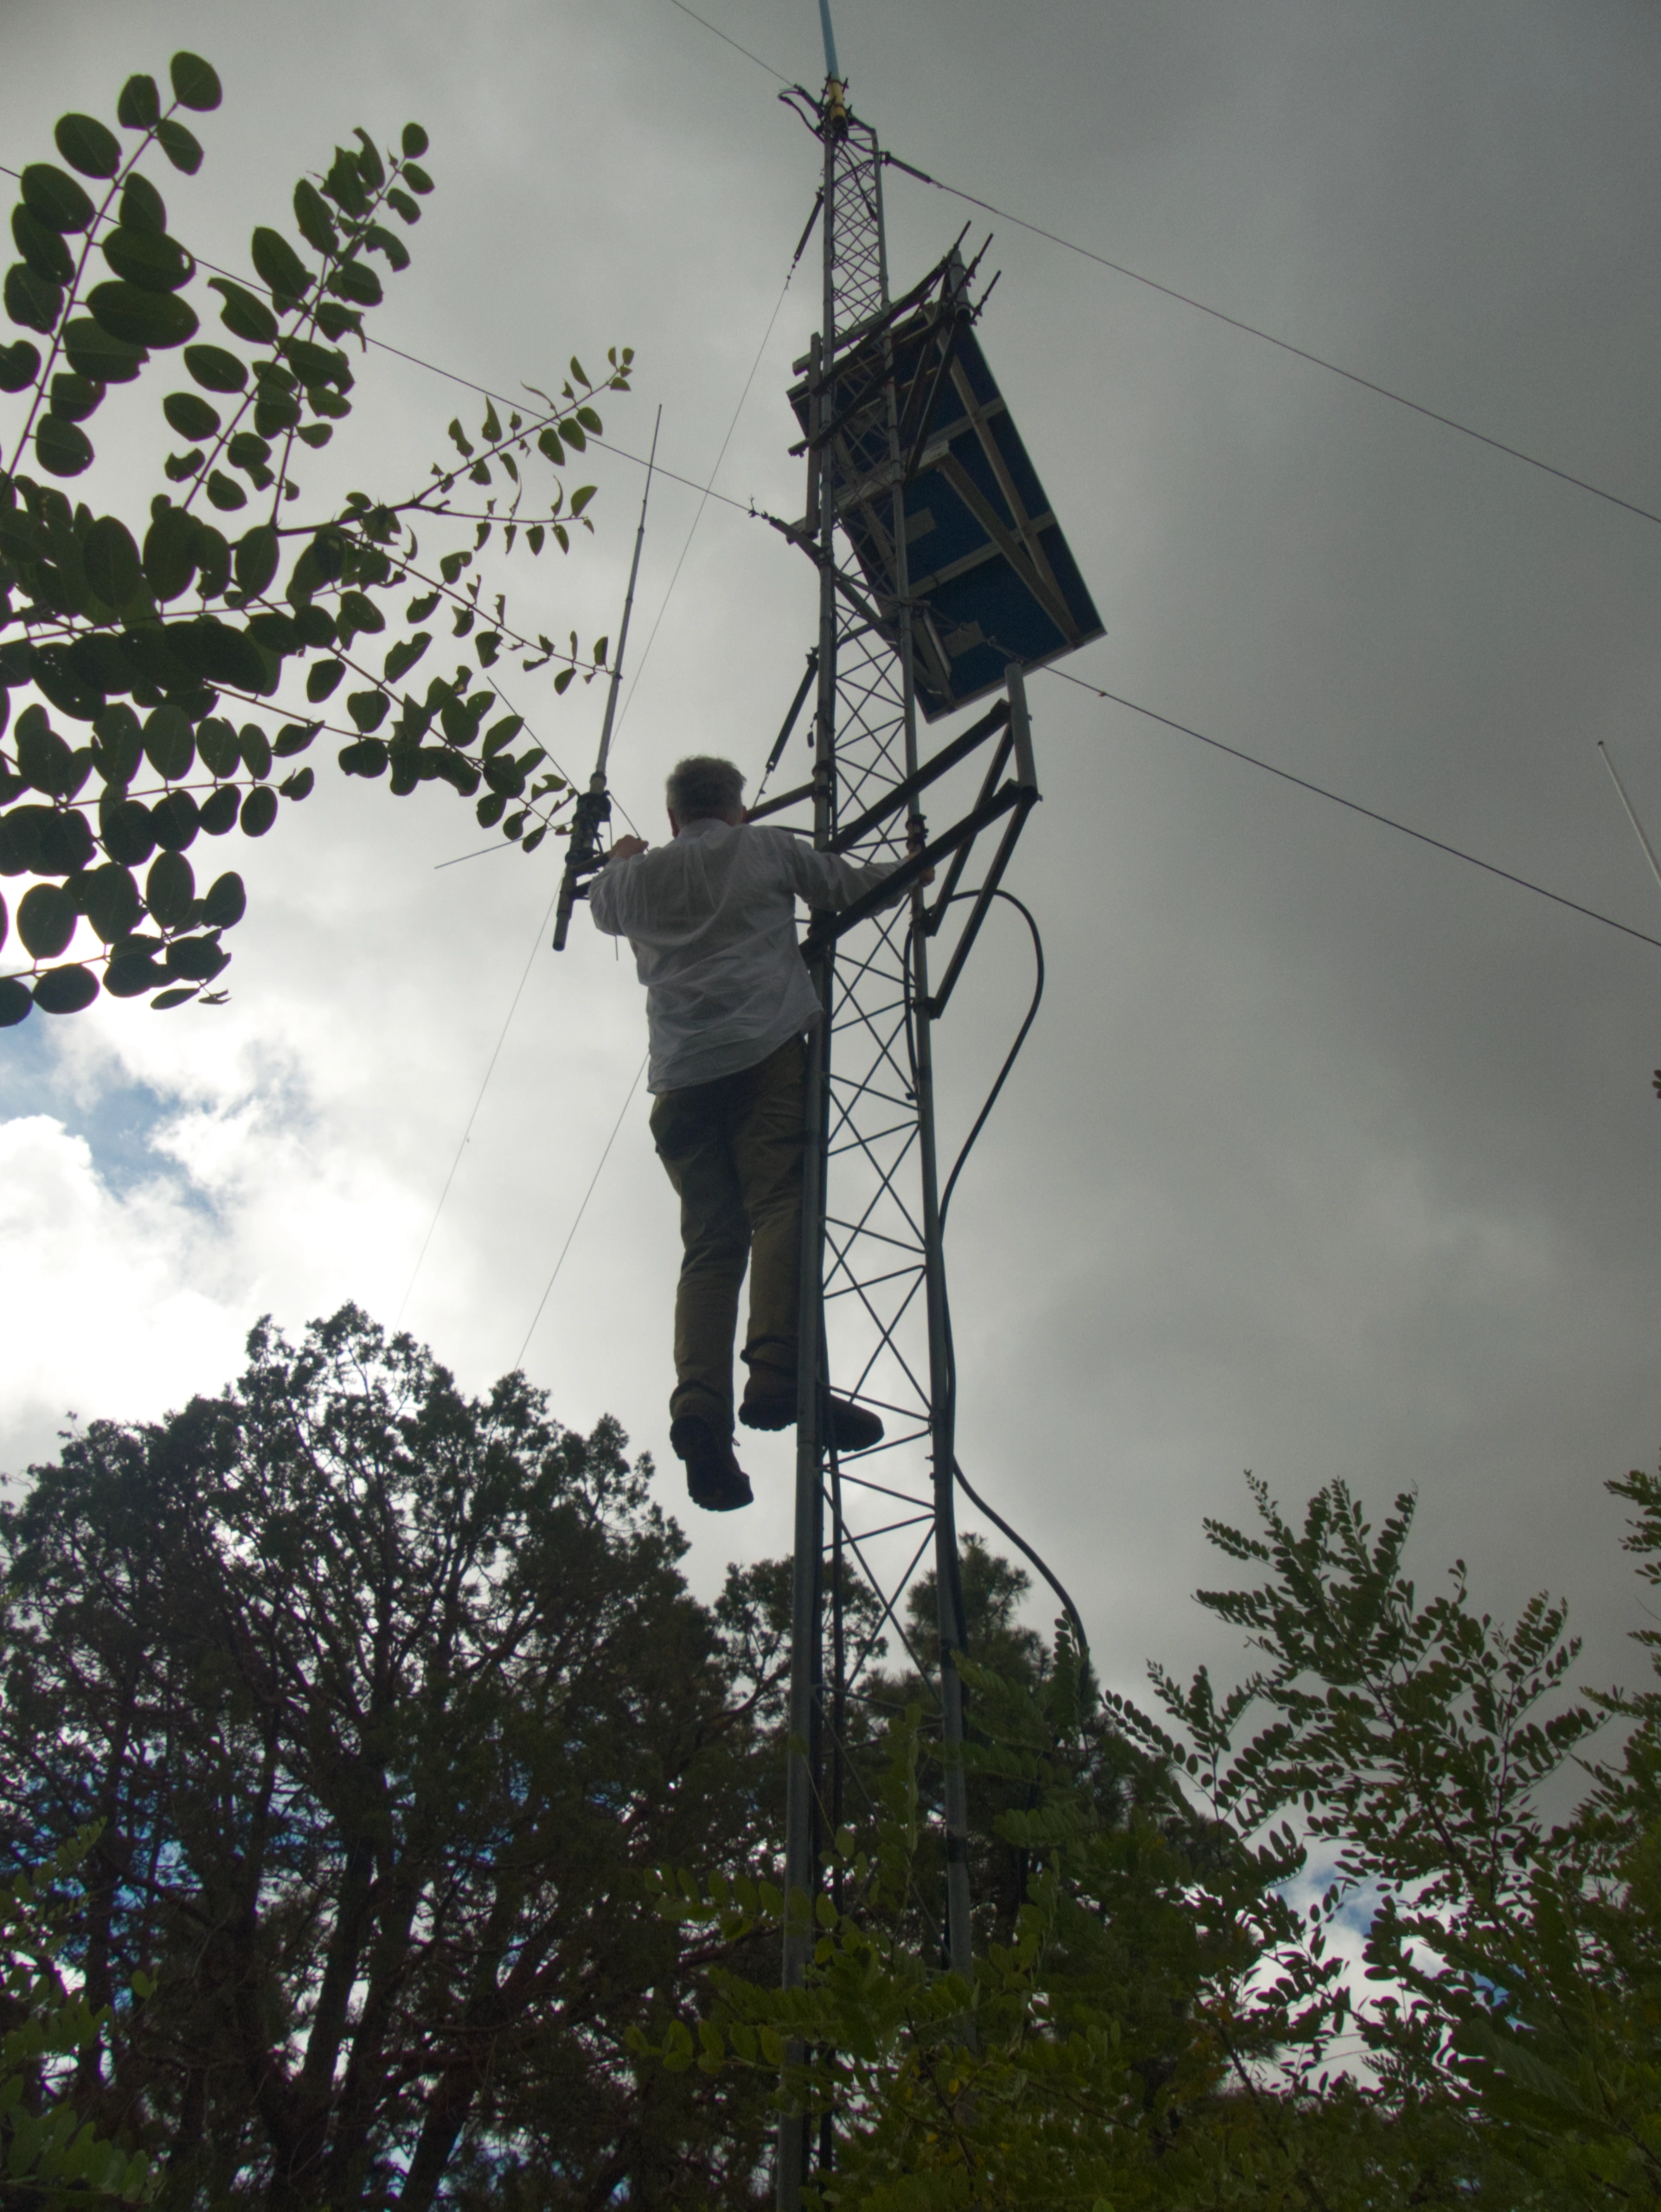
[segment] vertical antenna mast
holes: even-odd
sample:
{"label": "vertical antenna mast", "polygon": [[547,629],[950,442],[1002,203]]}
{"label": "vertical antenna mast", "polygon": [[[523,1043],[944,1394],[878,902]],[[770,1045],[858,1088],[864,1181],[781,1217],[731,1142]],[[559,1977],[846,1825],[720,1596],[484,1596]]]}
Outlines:
{"label": "vertical antenna mast", "polygon": [[[973,1972],[962,1677],[965,1623],[954,1510],[956,1381],[944,1258],[933,1093],[934,1035],[1028,816],[1039,799],[1023,674],[1102,634],[1099,618],[975,336],[974,270],[952,247],[924,282],[893,299],[887,259],[882,151],[873,128],[850,110],[826,0],[818,0],[827,73],[822,96],[783,94],[816,133],[822,161],[823,317],[790,388],[807,474],[803,521],[777,526],[814,564],[818,590],[812,782],[752,811],[753,820],[811,798],[814,846],[891,872],[839,913],[815,913],[803,949],[823,1014],[809,1035],[805,1104],[797,1453],[785,1861],[784,1986],[806,1982],[822,1903],[842,1904],[841,1865],[830,1846],[890,1686],[879,1675],[885,1654],[932,1693],[940,1772],[944,1881],[920,1908],[930,1955],[968,1986]],[[820,2113],[817,2133],[787,2093],[808,2053],[789,2045],[774,2181],[776,2212],[798,2212],[811,2164],[827,2174],[836,2161],[835,2114]],[[828,1411],[833,1373],[840,1389],[883,1416],[885,1437],[856,1456],[839,1450]],[[921,728],[967,706],[979,713],[924,753]],[[967,2010],[943,2029],[951,2041],[973,2041]],[[928,942],[945,933],[950,949],[932,981]],[[916,1602],[923,1574],[934,1582],[933,1620]],[[979,839],[997,828],[996,844],[966,876]]]}
{"label": "vertical antenna mast", "polygon": [[558,902],[553,949],[564,950],[574,901],[581,894],[581,877],[593,873],[599,863],[599,830],[611,817],[606,773],[631,618],[641,555],[662,408],[657,414],[627,588],[610,678],[596,765],[587,790],[577,798]]}

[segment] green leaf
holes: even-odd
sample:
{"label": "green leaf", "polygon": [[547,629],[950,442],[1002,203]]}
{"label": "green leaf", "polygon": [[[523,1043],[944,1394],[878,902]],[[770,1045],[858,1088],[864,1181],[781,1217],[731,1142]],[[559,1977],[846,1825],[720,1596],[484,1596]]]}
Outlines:
{"label": "green leaf", "polygon": [[220,80],[215,70],[205,60],[186,50],[174,54],[170,64],[170,75],[174,94],[179,103],[195,112],[210,112],[220,106],[222,96]]}
{"label": "green leaf", "polygon": [[64,354],[72,369],[94,381],[108,384],[134,381],[149,356],[145,349],[113,337],[88,317],[76,317],[66,323],[62,335]]}
{"label": "green leaf", "polygon": [[119,207],[119,222],[122,228],[158,235],[165,234],[167,226],[165,202],[151,179],[135,170],[125,179]]}
{"label": "green leaf", "polygon": [[167,394],[163,402],[164,415],[170,426],[183,438],[194,441],[214,438],[220,430],[221,419],[218,410],[193,393],[176,392]]}
{"label": "green leaf", "polygon": [[348,331],[362,338],[362,313],[333,301],[324,300],[316,307],[317,324],[327,339],[337,340]]}
{"label": "green leaf", "polygon": [[61,118],[55,127],[55,143],[66,162],[81,175],[101,179],[113,178],[121,165],[120,143],[105,125],[92,117],[74,112]]}
{"label": "green leaf", "polygon": [[247,632],[208,617],[189,622],[170,625],[165,633],[170,648],[189,671],[213,684],[261,693],[273,689],[273,677],[259,644]]}
{"label": "green leaf", "polygon": [[391,701],[384,692],[370,690],[349,695],[346,702],[349,714],[358,729],[366,734],[378,728],[389,710]]}
{"label": "green leaf", "polygon": [[27,984],[17,978],[0,978],[0,1029],[15,1026],[27,1016],[33,1005],[33,998]]}
{"label": "green leaf", "polygon": [[191,1000],[196,996],[196,986],[191,986],[170,989],[160,992],[151,1002],[151,1010],[170,1010]]}
{"label": "green leaf", "polygon": [[176,939],[168,946],[164,959],[168,972],[196,982],[209,980],[227,965],[230,958],[212,937],[202,935]]}
{"label": "green leaf", "polygon": [[308,671],[305,688],[307,699],[313,703],[319,703],[326,700],[337,688],[345,674],[344,664],[337,659],[325,659],[314,664]]}
{"label": "green leaf", "polygon": [[153,918],[165,929],[187,924],[195,899],[195,879],[191,865],[182,853],[163,850],[151,865],[146,877],[145,902]]}
{"label": "green leaf", "polygon": [[310,747],[321,724],[314,721],[285,724],[279,732],[273,746],[273,753],[279,758],[290,757]]}
{"label": "green leaf", "polygon": [[104,709],[105,697],[100,670],[88,664],[88,657],[66,647],[41,646],[35,650],[33,671],[35,683],[51,702],[72,718],[91,721]]}
{"label": "green leaf", "polygon": [[226,834],[236,823],[240,795],[234,784],[222,784],[208,795],[201,806],[201,828],[206,835],[215,837]]}
{"label": "green leaf", "polygon": [[389,683],[396,682],[418,663],[431,642],[430,633],[422,630],[413,637],[398,642],[388,651],[383,666],[384,679]]}
{"label": "green leaf", "polygon": [[107,334],[131,345],[164,349],[183,344],[195,336],[199,326],[197,317],[189,303],[171,293],[148,290],[124,282],[110,282],[93,286],[86,302],[95,321]]}
{"label": "green leaf", "polygon": [[139,918],[142,904],[136,882],[128,868],[111,862],[89,872],[83,881],[81,900],[85,914],[98,937],[107,945],[134,930]]}
{"label": "green leaf", "polygon": [[94,722],[93,765],[112,795],[119,794],[131,779],[143,757],[142,735],[136,715],[131,707],[122,702],[106,708]]}
{"label": "green leaf", "polygon": [[15,243],[27,266],[46,284],[61,286],[72,282],[75,263],[62,235],[41,221],[21,202],[12,212],[11,228]]}
{"label": "green leaf", "polygon": [[198,589],[204,598],[211,599],[222,593],[228,586],[231,574],[231,554],[229,543],[220,532],[210,524],[202,522],[198,527],[197,548],[198,571]]}
{"label": "green leaf", "polygon": [[431,193],[433,189],[433,181],[425,170],[410,162],[405,162],[401,173],[414,192],[423,196]]}
{"label": "green leaf", "polygon": [[146,229],[119,227],[106,235],[102,247],[103,257],[118,277],[145,292],[169,292],[180,289],[196,272],[194,260],[172,237]]}
{"label": "green leaf", "polygon": [[192,132],[175,119],[164,118],[156,126],[157,140],[172,165],[185,174],[194,175],[200,167],[203,157],[202,146]]}
{"label": "green leaf", "polygon": [[154,851],[156,842],[150,823],[150,809],[142,801],[108,798],[100,804],[99,813],[99,837],[111,861],[131,866],[142,865]]}
{"label": "green leaf", "polygon": [[485,734],[482,752],[483,757],[489,758],[514,740],[523,728],[523,717],[512,714],[494,724]]}
{"label": "green leaf", "polygon": [[301,801],[310,794],[315,785],[315,771],[308,766],[300,769],[285,779],[279,787],[283,796],[296,803]]}
{"label": "green leaf", "polygon": [[411,259],[408,250],[396,235],[378,224],[371,224],[363,234],[363,243],[369,248],[382,253],[394,270],[401,272],[410,266]]}
{"label": "green leaf", "polygon": [[35,433],[35,449],[41,465],[53,475],[66,478],[81,473],[93,462],[93,450],[89,439],[78,425],[49,414],[40,421]]}
{"label": "green leaf", "polygon": [[105,395],[105,388],[102,384],[73,372],[60,372],[53,375],[49,412],[65,421],[80,422],[94,413]]}
{"label": "green leaf", "polygon": [[328,278],[328,288],[330,292],[359,305],[371,307],[382,302],[383,292],[379,278],[362,260],[356,260],[338,264]]}
{"label": "green leaf", "polygon": [[236,335],[255,344],[268,344],[277,339],[279,323],[268,306],[244,287],[228,279],[217,277],[208,279],[209,288],[220,292],[225,303],[221,316],[221,322]]}
{"label": "green leaf", "polygon": [[355,126],[355,135],[360,142],[360,149],[356,157],[359,173],[370,193],[378,192],[386,182],[386,174],[378,149],[361,126]]}
{"label": "green leaf", "polygon": [[206,389],[226,394],[241,392],[248,382],[248,372],[242,361],[225,349],[206,343],[186,347],[183,358],[189,375]]}
{"label": "green leaf", "polygon": [[283,342],[280,351],[298,378],[307,387],[337,385],[343,391],[350,388],[355,380],[345,354],[341,349],[323,347],[304,338],[292,337]]}
{"label": "green leaf", "polygon": [[99,996],[99,982],[89,969],[76,964],[49,970],[35,981],[33,991],[34,1003],[45,1012],[59,1016],[83,1011]]}
{"label": "green leaf", "polygon": [[208,717],[196,727],[196,740],[198,753],[204,764],[217,779],[233,776],[240,766],[240,754],[235,731],[226,720],[217,717]]}
{"label": "green leaf", "polygon": [[48,336],[55,327],[63,308],[63,289],[40,278],[23,263],[13,264],[7,272],[3,286],[3,304],[6,313],[14,323]]}
{"label": "green leaf", "polygon": [[487,400],[487,410],[480,435],[488,445],[500,442],[502,436],[502,428],[500,421],[496,414],[493,401]]}
{"label": "green leaf", "polygon": [[355,156],[337,145],[334,160],[324,180],[324,191],[350,216],[362,218],[369,212],[362,177]]}
{"label": "green leaf", "polygon": [[263,438],[277,435],[298,425],[300,417],[299,401],[294,395],[264,388],[255,406],[253,420],[256,432]]}
{"label": "green leaf", "polygon": [[438,591],[433,591],[411,601],[405,610],[406,619],[414,623],[420,623],[430,616],[437,606],[441,595]]}
{"label": "green leaf", "polygon": [[40,884],[29,890],[19,904],[16,920],[17,933],[24,946],[35,959],[53,959],[65,949],[74,934],[78,918],[75,903],[66,890],[56,886]]}
{"label": "green leaf", "polygon": [[417,123],[410,122],[404,126],[401,139],[401,152],[406,160],[418,158],[427,151],[429,144],[428,136],[425,129]]}
{"label": "green leaf", "polygon": [[151,821],[158,845],[170,851],[183,851],[195,840],[199,824],[199,811],[196,799],[188,790],[174,790],[152,805]]}
{"label": "green leaf", "polygon": [[198,446],[183,454],[170,455],[164,461],[164,472],[170,483],[179,484],[190,481],[199,474],[205,459],[203,450]]}
{"label": "green leaf", "polygon": [[20,181],[23,202],[32,214],[51,229],[63,233],[79,233],[88,229],[95,212],[93,202],[75,179],[50,163],[34,163],[24,168]]}
{"label": "green leaf", "polygon": [[0,392],[13,394],[26,389],[35,381],[40,372],[41,356],[37,349],[28,341],[20,341],[10,345],[0,345]]}
{"label": "green leaf", "polygon": [[187,587],[197,567],[196,528],[195,519],[183,509],[166,504],[156,511],[144,541],[143,557],[144,575],[157,601],[164,603],[179,596]]}
{"label": "green leaf", "polygon": [[221,511],[235,511],[247,504],[247,494],[241,487],[221,471],[215,470],[208,476],[207,494],[211,503]]}
{"label": "green leaf", "polygon": [[295,218],[304,238],[319,253],[330,257],[339,250],[339,234],[322,195],[309,180],[302,177],[296,186],[293,197]]}
{"label": "green leaf", "polygon": [[125,128],[143,131],[153,128],[160,116],[159,93],[154,80],[151,76],[135,74],[125,82],[118,102],[118,120]]}
{"label": "green leaf", "polygon": [[246,533],[237,544],[234,557],[237,587],[250,597],[263,592],[276,574],[279,555],[279,540],[274,528],[265,524]]}
{"label": "green leaf", "polygon": [[420,220],[420,211],[414,201],[395,187],[391,187],[386,195],[387,200],[405,222],[412,225]]}
{"label": "green leaf", "polygon": [[121,952],[111,960],[105,975],[105,989],[110,996],[121,999],[137,997],[166,981],[166,972],[147,951]]}
{"label": "green leaf", "polygon": [[269,774],[273,758],[271,745],[266,733],[256,725],[250,723],[242,726],[239,732],[239,745],[244,764],[255,781],[261,781]]}
{"label": "green leaf", "polygon": [[272,292],[298,305],[316,279],[279,232],[267,227],[258,227],[252,234],[251,256],[256,272]]}
{"label": "green leaf", "polygon": [[238,433],[229,439],[226,448],[227,456],[233,465],[250,475],[257,484],[269,484],[272,480],[270,472],[264,465],[269,459],[271,448],[267,441],[255,433],[244,431]]}
{"label": "green leaf", "polygon": [[144,578],[138,549],[125,525],[113,516],[104,516],[95,520],[82,543],[82,560],[88,583],[107,606],[119,611],[142,590]]}
{"label": "green leaf", "polygon": [[338,764],[346,774],[375,778],[386,772],[389,749],[385,742],[378,739],[368,738],[343,747],[338,753]]}
{"label": "green leaf", "polygon": [[350,636],[358,632],[378,633],[385,631],[386,620],[383,612],[363,593],[354,590],[342,593],[337,612],[337,626],[343,646],[350,642]]}
{"label": "green leaf", "polygon": [[196,750],[190,724],[181,708],[171,703],[164,703],[150,712],[143,727],[144,749],[155,772],[167,782],[179,781],[189,773]]}

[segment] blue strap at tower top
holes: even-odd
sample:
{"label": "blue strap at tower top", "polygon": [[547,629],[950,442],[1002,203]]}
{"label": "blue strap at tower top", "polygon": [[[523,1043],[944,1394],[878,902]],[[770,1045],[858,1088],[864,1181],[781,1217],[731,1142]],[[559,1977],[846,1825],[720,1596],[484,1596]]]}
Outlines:
{"label": "blue strap at tower top", "polygon": [[836,51],[833,30],[828,0],[818,0],[818,5],[824,45],[827,78],[839,83],[843,81]]}

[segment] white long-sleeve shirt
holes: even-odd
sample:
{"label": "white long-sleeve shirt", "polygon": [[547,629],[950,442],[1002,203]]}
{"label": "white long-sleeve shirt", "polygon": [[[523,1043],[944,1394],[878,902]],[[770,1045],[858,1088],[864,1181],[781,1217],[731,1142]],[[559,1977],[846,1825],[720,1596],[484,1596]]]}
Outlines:
{"label": "white long-sleeve shirt", "polygon": [[709,1081],[754,1065],[820,1018],[820,1007],[798,946],[795,899],[816,908],[843,908],[893,874],[899,862],[862,867],[772,826],[730,824],[709,817],[686,823],[671,843],[608,864],[592,882],[587,897],[595,924],[604,933],[628,937],[646,993],[651,1051],[647,1087],[655,1094]]}

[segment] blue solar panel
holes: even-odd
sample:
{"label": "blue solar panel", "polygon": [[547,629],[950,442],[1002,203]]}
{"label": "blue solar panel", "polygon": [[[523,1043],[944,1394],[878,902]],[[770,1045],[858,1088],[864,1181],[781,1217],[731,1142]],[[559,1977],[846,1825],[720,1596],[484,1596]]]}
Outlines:
{"label": "blue solar panel", "polygon": [[[909,476],[903,493],[917,697],[930,721],[1001,687],[1010,663],[1028,670],[1056,659],[1104,633],[1100,619],[969,321],[951,293],[844,353],[834,369],[830,443],[834,444],[838,513],[886,635],[896,636],[897,567],[895,552],[887,383],[889,345]],[[805,381],[789,394],[799,422],[811,433],[814,394]]]}

